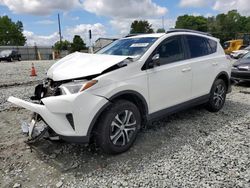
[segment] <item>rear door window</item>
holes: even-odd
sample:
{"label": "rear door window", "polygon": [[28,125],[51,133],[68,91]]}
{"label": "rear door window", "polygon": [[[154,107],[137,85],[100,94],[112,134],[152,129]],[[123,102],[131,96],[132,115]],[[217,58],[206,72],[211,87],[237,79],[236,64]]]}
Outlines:
{"label": "rear door window", "polygon": [[187,35],[186,37],[187,43],[189,47],[190,55],[191,58],[194,58],[203,56],[207,55],[211,53],[211,51],[210,47],[207,46],[209,45],[205,39],[205,38],[197,36]]}

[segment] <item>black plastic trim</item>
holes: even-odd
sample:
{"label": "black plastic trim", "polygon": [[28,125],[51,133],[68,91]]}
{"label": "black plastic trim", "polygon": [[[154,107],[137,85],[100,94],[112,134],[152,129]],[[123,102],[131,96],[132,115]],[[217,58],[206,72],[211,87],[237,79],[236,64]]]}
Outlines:
{"label": "black plastic trim", "polygon": [[87,136],[88,140],[90,139],[92,130],[93,130],[94,126],[97,121],[98,117],[99,118],[103,111],[107,109],[109,105],[113,104],[109,101],[105,104],[105,105],[100,108],[102,109],[99,109],[99,110],[95,115],[91,122],[88,130],[86,138]]}
{"label": "black plastic trim", "polygon": [[208,102],[209,98],[210,95],[208,94],[203,96],[202,96],[191,100],[174,106],[158,111],[148,115],[147,120],[150,121],[154,120],[155,119],[159,118],[163,116],[167,116],[175,113],[186,109],[192,107]]}
{"label": "black plastic trim", "polygon": [[111,101],[116,98],[125,94],[131,94],[135,95],[139,98],[140,98],[146,108],[145,110],[147,115],[148,113],[148,106],[146,101],[144,97],[139,93],[133,90],[126,90],[119,92],[108,99]]}
{"label": "black plastic trim", "polygon": [[66,117],[72,128],[75,130],[74,119],[73,118],[73,114],[71,113],[67,114],[66,113]]}

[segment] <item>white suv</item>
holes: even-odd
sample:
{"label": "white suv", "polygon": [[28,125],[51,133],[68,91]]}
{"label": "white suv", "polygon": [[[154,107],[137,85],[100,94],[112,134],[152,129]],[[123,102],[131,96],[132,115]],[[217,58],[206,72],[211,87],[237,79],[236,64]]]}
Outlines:
{"label": "white suv", "polygon": [[209,111],[216,112],[223,107],[227,93],[230,92],[230,75],[231,67],[218,40],[208,34],[189,30],[169,30],[163,34],[149,34],[126,37],[116,41],[94,54],[76,53],[67,56],[56,63],[48,70],[47,77],[43,84],[38,85],[35,90],[35,95],[32,99],[38,101],[34,104],[11,96],[8,101],[34,112],[32,122],[21,127],[28,134],[31,140],[41,137],[42,133],[49,132],[51,138],[58,138],[73,142],[89,142],[92,137],[104,152],[115,154],[123,152],[129,149],[135,140],[140,127],[148,121],[166,115],[197,105],[204,104]]}

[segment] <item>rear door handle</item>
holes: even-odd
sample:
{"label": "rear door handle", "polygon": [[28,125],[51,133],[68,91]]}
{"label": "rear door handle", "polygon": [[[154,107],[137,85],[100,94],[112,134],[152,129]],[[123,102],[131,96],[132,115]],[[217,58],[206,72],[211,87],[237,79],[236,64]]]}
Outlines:
{"label": "rear door handle", "polygon": [[187,72],[191,71],[191,68],[190,67],[182,69],[182,72]]}
{"label": "rear door handle", "polygon": [[218,64],[219,63],[215,62],[211,64],[214,66],[217,66]]}

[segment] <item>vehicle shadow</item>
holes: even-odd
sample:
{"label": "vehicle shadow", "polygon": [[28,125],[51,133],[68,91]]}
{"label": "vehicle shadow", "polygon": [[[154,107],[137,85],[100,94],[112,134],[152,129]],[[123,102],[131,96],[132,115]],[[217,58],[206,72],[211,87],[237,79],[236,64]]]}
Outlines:
{"label": "vehicle shadow", "polygon": [[[206,137],[212,133],[233,121],[234,119],[242,117],[247,113],[250,108],[248,105],[238,102],[227,100],[224,109],[217,113],[211,113],[207,111],[201,106],[200,106],[163,118],[148,125],[140,133],[135,143],[129,151],[119,155],[108,155],[104,154],[92,144],[88,146],[58,142],[52,142],[44,140],[32,146],[34,152],[38,158],[64,173],[72,172],[76,174],[76,176],[111,167],[115,163],[128,164],[131,168],[131,170],[140,166],[141,159],[142,160],[151,162],[158,159],[153,158],[152,154],[160,151],[161,155],[167,158],[172,156],[176,152],[186,145],[190,145],[195,149],[205,148],[197,140],[202,137]],[[238,111],[239,107],[246,110]],[[122,171],[124,169],[117,169],[118,171]]]}

